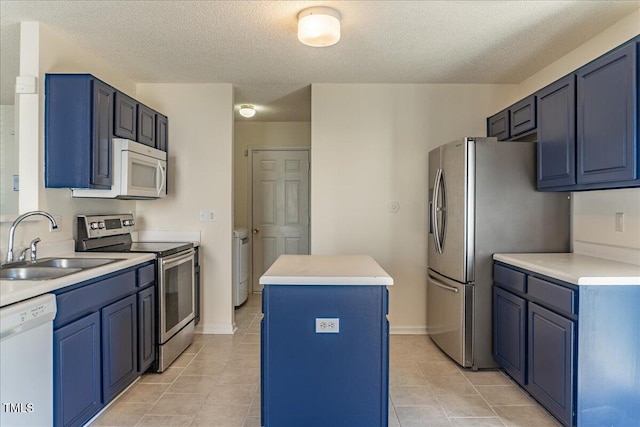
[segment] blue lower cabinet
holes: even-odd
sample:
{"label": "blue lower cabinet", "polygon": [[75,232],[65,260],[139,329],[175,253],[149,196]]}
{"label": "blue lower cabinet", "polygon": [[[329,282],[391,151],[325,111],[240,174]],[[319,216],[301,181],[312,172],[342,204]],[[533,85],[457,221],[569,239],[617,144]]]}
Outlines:
{"label": "blue lower cabinet", "polygon": [[521,385],[525,386],[526,361],[525,363],[526,353],[526,303],[524,299],[502,289],[494,287],[493,311],[494,345],[493,352],[496,362],[505,369],[508,374]]}
{"label": "blue lower cabinet", "polygon": [[101,362],[100,339],[100,315],[96,312],[54,331],[54,422],[56,426],[82,426],[97,413],[103,406],[101,399]]}
{"label": "blue lower cabinet", "polygon": [[139,292],[137,296],[138,326],[138,372],[143,373],[152,365],[156,358],[155,353],[156,342],[155,339],[155,288],[151,286]]}
{"label": "blue lower cabinet", "polygon": [[103,402],[108,402],[130,384],[138,376],[137,361],[137,349],[138,345],[137,334],[137,302],[136,295],[131,295],[104,308],[101,313],[102,317],[103,381]]}
{"label": "blue lower cabinet", "polygon": [[528,313],[528,381],[526,387],[527,391],[539,401],[565,425],[572,425],[574,396],[573,378],[575,373],[574,365],[575,322],[552,312],[534,303],[530,303]]}
{"label": "blue lower cabinet", "polygon": [[[262,418],[264,427],[373,427],[388,426],[388,325],[386,316],[387,294],[385,286],[364,286],[266,285],[263,292],[263,318],[261,344],[261,379]],[[338,333],[316,333],[318,319],[338,319]]]}

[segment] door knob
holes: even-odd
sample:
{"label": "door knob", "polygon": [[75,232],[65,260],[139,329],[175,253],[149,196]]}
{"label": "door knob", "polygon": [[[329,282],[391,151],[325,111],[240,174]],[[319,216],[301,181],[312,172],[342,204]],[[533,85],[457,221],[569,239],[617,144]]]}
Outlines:
{"label": "door knob", "polygon": [[253,234],[256,234],[260,232],[260,229],[258,228],[254,228],[253,230]]}

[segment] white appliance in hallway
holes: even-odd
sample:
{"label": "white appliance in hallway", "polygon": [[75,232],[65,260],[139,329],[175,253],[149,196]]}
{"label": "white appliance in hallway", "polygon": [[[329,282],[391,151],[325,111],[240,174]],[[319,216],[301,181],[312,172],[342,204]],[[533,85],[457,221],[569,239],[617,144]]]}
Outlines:
{"label": "white appliance in hallway", "polygon": [[0,426],[53,426],[53,320],[56,314],[56,299],[52,293],[0,308],[0,370],[1,374],[0,389]]}
{"label": "white appliance in hallway", "polygon": [[248,297],[249,258],[249,242],[248,233],[246,228],[238,228],[233,231],[234,240],[233,241],[233,271],[232,275],[233,289],[233,303],[236,308],[244,303]]}

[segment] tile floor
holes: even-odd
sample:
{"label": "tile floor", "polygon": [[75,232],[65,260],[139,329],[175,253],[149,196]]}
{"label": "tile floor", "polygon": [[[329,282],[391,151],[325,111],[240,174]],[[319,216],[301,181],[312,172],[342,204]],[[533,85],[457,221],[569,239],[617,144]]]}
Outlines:
{"label": "tile floor", "polygon": [[[253,295],[236,313],[237,332],[234,336],[220,335],[196,335],[194,343],[163,374],[146,374],[92,423],[90,427],[105,426],[163,426],[260,427],[259,365],[260,295]],[[555,427],[561,426],[499,370],[474,372],[461,369],[438,349],[426,335],[392,335],[390,341],[390,388],[389,427],[473,426],[478,427],[508,426]]]}

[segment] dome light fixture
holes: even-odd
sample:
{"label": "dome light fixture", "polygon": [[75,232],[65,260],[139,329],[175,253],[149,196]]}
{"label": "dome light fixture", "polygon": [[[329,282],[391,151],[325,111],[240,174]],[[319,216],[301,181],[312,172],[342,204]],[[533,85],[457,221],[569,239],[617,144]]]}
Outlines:
{"label": "dome light fixture", "polygon": [[327,7],[313,7],[302,10],[298,15],[298,38],[303,44],[314,47],[327,47],[336,44],[340,39],[340,23],[341,15],[337,10]]}
{"label": "dome light fixture", "polygon": [[255,108],[255,106],[250,104],[242,104],[239,109],[239,114],[245,118],[249,118],[253,117],[256,113]]}

